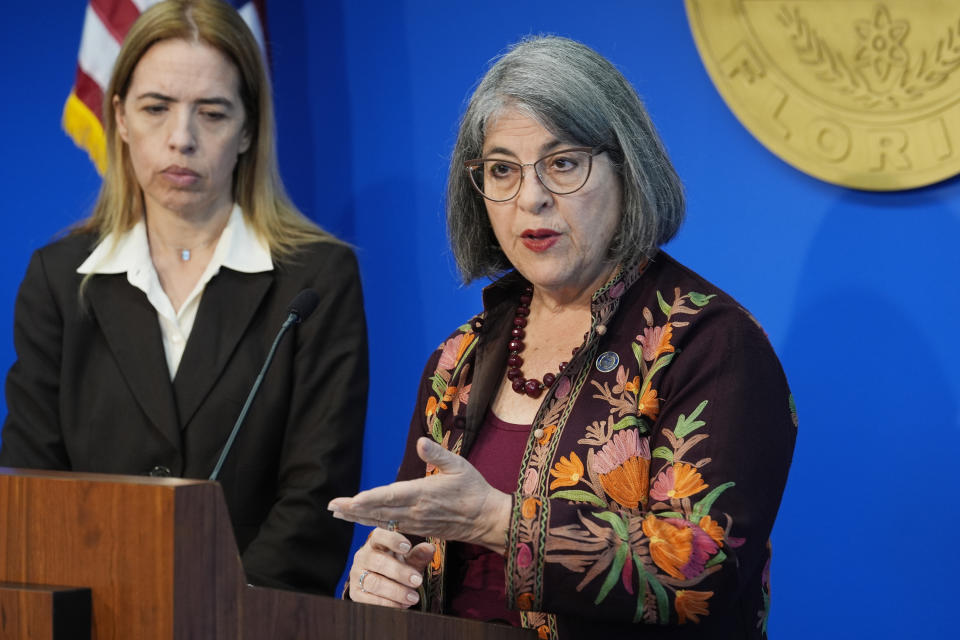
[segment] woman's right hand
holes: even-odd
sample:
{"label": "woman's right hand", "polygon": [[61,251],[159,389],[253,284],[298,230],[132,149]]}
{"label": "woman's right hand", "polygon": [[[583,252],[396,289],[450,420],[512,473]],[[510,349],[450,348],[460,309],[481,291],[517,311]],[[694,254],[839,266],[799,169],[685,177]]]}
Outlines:
{"label": "woman's right hand", "polygon": [[349,596],[352,601],[406,609],[419,601],[418,587],[422,584],[424,570],[433,557],[434,549],[432,544],[423,542],[411,548],[410,542],[403,534],[377,527],[373,530],[365,543],[355,554],[349,577]]}

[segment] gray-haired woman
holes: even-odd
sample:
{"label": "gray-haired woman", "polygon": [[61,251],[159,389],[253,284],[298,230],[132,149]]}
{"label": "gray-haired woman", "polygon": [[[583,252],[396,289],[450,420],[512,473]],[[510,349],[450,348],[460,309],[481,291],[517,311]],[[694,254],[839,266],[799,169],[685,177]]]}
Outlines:
{"label": "gray-haired woman", "polygon": [[465,280],[498,277],[483,293],[484,311],[447,338],[427,362],[398,482],[331,502],[334,516],[378,527],[354,557],[348,592],[354,600],[397,607],[421,601],[427,610],[536,628],[541,637],[625,637],[645,623],[644,637],[763,637],[768,603],[768,539],[786,479],[795,437],[795,414],[784,374],[760,327],[733,299],[658,249],[675,234],[683,218],[683,196],[679,180],[636,92],[608,61],[582,44],[549,36],[520,42],[492,66],[472,97],[460,129],[449,176],[447,214],[453,248]]}

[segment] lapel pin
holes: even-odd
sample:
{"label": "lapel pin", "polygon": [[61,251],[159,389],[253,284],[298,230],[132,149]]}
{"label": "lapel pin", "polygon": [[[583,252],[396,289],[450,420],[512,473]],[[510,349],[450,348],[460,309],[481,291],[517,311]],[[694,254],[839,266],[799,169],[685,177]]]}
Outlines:
{"label": "lapel pin", "polygon": [[612,371],[618,366],[620,359],[617,353],[610,350],[599,355],[596,361],[596,367],[599,372],[606,373]]}

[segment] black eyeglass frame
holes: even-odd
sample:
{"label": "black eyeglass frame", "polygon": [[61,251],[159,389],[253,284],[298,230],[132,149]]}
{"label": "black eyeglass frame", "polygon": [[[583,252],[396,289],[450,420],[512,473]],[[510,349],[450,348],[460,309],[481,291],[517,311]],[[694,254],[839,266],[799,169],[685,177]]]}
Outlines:
{"label": "black eyeglass frame", "polygon": [[[555,195],[567,195],[577,192],[585,186],[592,172],[592,165],[593,157],[608,150],[608,145],[602,144],[594,147],[570,147],[549,153],[532,163],[520,163],[500,158],[479,158],[465,161],[464,166],[472,186],[482,197],[493,202],[506,202],[516,197],[520,192],[525,174],[524,167],[532,167],[538,179],[543,187]],[[544,160],[553,156],[571,152],[587,152],[589,158],[586,176],[581,184],[574,189],[567,191],[559,191],[552,189],[547,185],[537,169],[537,165]],[[473,170],[482,166],[486,162],[499,162],[520,168],[520,176],[516,190],[511,196],[501,199],[496,199],[485,194],[474,178]]]}

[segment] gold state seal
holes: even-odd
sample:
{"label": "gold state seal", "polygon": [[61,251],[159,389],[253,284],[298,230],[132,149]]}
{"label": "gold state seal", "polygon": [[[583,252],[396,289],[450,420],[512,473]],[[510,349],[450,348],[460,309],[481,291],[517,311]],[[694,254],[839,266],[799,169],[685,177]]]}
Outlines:
{"label": "gold state seal", "polygon": [[866,190],[901,190],[930,184],[960,173],[960,2],[949,0],[686,0],[688,17],[700,55],[717,89],[743,125],[773,153],[806,173],[829,182]]}

